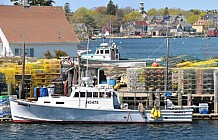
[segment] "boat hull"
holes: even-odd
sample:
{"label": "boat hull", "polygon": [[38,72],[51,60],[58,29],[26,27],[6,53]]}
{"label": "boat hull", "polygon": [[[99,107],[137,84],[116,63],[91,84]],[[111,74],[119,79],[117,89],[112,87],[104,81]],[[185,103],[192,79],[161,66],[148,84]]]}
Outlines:
{"label": "boat hull", "polygon": [[104,123],[112,124],[115,123],[119,124],[144,123],[192,123],[192,109],[180,110],[162,110],[160,118],[155,118],[150,112],[150,110],[145,110],[144,112],[140,112],[137,110],[128,110],[116,109],[112,110],[94,109],[81,108],[61,107],[49,106],[43,105],[39,105],[35,103],[28,102],[17,100],[11,100],[10,102],[12,118],[13,122],[22,123],[42,123],[46,122],[55,123]]}
{"label": "boat hull", "polygon": [[12,100],[14,101],[10,101],[11,109],[12,116],[13,122],[61,122],[88,123],[141,123],[145,122],[145,118],[143,116],[139,111],[135,110],[121,110],[117,109],[111,110],[104,110],[80,108],[75,108],[59,107],[49,106],[39,105],[32,103],[25,102],[21,102],[17,100]]}

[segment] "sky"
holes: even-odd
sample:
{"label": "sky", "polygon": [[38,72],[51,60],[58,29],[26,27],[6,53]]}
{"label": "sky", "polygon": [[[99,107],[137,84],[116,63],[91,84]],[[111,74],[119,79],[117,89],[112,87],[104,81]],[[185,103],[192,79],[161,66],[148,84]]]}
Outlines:
{"label": "sky", "polygon": [[[143,2],[144,2],[144,6],[145,10],[146,11],[152,8],[154,8],[158,9],[167,7],[170,8],[179,8],[185,10],[195,9],[206,10],[211,10],[218,9],[218,0],[112,0],[115,5],[117,4],[119,8],[131,7],[133,9],[139,9],[140,4],[138,3]],[[90,9],[95,8],[93,7],[106,6],[109,2],[109,0],[54,0],[55,2],[54,6],[64,6],[66,2],[70,4],[70,8],[72,12],[75,12],[78,8],[83,7]],[[11,5],[14,4],[9,1],[11,0],[0,0],[0,5]]]}

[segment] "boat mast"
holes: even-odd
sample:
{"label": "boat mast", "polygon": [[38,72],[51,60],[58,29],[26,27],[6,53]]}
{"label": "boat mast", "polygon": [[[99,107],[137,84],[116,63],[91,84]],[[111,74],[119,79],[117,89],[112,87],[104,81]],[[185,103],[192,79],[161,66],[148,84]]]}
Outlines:
{"label": "boat mast", "polygon": [[[169,70],[168,66],[169,68],[168,64],[169,50],[169,45],[168,30],[168,23],[167,21],[167,25],[166,38],[166,70],[165,85],[165,90],[164,88],[166,94],[168,90],[168,76],[169,78],[168,73],[168,68]],[[165,94],[165,110],[167,107],[167,98]]]}
{"label": "boat mast", "polygon": [[87,49],[87,58],[86,71],[86,78],[88,75],[88,56],[89,44],[89,38],[88,36]]}

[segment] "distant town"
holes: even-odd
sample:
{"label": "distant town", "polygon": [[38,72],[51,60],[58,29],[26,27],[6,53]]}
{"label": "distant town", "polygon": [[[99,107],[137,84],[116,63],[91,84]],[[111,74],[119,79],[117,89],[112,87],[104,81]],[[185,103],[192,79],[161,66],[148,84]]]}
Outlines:
{"label": "distant town", "polygon": [[[66,15],[74,30],[77,34],[79,39],[84,38],[83,36],[88,33],[90,37],[105,37],[109,36],[118,37],[166,37],[164,36],[173,37],[214,37],[218,36],[217,21],[218,17],[217,10],[209,10],[205,11],[194,9],[189,11],[185,11],[180,9],[173,9],[163,8],[158,10],[154,8],[147,11],[144,10],[144,2],[139,3],[139,10],[125,8],[120,10],[111,0],[106,7],[98,7],[94,9],[90,10],[85,8],[80,8],[76,11],[74,13],[69,11],[69,6],[67,2],[65,6]],[[113,10],[115,12],[109,12]]]}

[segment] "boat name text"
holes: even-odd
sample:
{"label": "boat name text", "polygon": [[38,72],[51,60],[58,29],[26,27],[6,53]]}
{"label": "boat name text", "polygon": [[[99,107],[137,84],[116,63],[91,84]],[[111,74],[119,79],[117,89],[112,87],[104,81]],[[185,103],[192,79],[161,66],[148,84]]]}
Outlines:
{"label": "boat name text", "polygon": [[86,101],[86,104],[98,104],[98,101]]}

